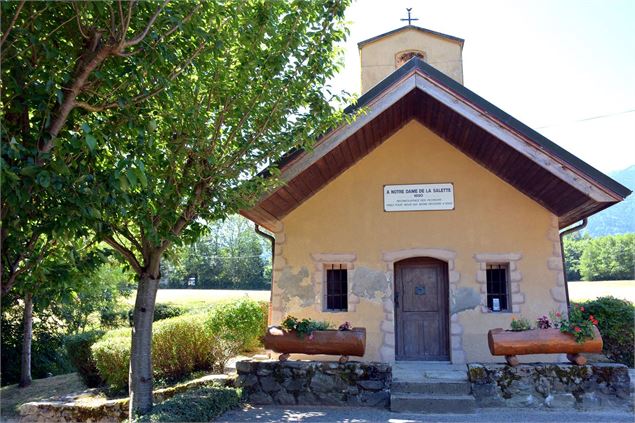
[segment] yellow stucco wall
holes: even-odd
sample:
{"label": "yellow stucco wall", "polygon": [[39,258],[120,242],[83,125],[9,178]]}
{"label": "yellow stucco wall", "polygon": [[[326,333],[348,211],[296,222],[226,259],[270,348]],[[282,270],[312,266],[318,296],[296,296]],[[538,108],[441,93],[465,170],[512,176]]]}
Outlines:
{"label": "yellow stucco wall", "polygon": [[[283,229],[276,234],[272,322],[277,325],[286,314],[331,321],[335,326],[345,321],[367,328],[367,352],[364,360],[394,361],[394,330],[392,300],[392,261],[414,255],[434,255],[449,262],[450,307],[455,309],[471,295],[484,304],[483,264],[476,260],[479,254],[502,254],[511,257],[512,281],[520,292],[512,294],[518,313],[492,313],[477,305],[469,305],[473,308],[455,313],[451,318],[452,362],[477,361],[500,361],[489,354],[486,339],[487,329],[509,326],[512,316],[522,315],[532,319],[562,307],[564,297],[556,216],[470,159],[416,121],[411,121],[388,140],[317,193],[283,219]],[[454,183],[455,209],[450,211],[383,212],[383,184],[450,182]],[[332,262],[349,263],[349,301],[353,310],[345,313],[322,312],[323,264]]]}
{"label": "yellow stucco wall", "polygon": [[395,57],[397,53],[409,50],[421,50],[425,56],[425,61],[460,83],[463,84],[462,47],[458,42],[449,40],[444,38],[412,29],[406,29],[394,34],[384,37],[365,45],[360,49],[362,94],[374,86],[396,69]]}

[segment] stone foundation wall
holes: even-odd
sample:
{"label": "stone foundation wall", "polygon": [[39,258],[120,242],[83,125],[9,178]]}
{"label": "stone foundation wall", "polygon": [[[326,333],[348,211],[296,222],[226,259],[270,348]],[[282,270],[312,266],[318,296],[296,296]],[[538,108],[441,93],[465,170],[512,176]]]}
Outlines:
{"label": "stone foundation wall", "polygon": [[579,366],[567,364],[538,363],[512,367],[500,364],[468,364],[468,371],[473,393],[479,407],[495,407],[572,408],[582,410],[609,407],[613,408],[632,407],[630,396],[630,379],[627,367],[621,364],[601,363]]}
{"label": "stone foundation wall", "polygon": [[247,401],[253,404],[310,405],[328,405],[389,407],[392,375],[391,365],[385,363],[349,362],[345,364],[334,362],[319,361],[259,362],[243,361],[237,363],[236,368],[238,373],[237,386],[242,387]]}

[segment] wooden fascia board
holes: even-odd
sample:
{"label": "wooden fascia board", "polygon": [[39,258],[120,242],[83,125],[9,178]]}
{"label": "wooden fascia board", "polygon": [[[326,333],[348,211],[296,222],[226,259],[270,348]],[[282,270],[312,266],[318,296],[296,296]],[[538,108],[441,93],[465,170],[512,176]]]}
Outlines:
{"label": "wooden fascia board", "polygon": [[[342,125],[321,138],[310,152],[304,152],[299,155],[281,169],[280,180],[286,184],[337,147],[357,131],[362,128],[402,98],[411,91],[415,89],[414,70],[407,74],[391,88],[363,107],[367,111],[351,123]],[[266,193],[260,197],[257,204],[261,203],[270,197],[283,187],[278,187]],[[267,227],[264,223],[262,226]]]}
{"label": "wooden fascia board", "polygon": [[263,227],[272,232],[276,232],[280,231],[282,227],[282,223],[274,216],[269,213],[257,205],[252,208],[245,210],[240,210],[239,214]]}
{"label": "wooden fascia board", "polygon": [[359,117],[353,122],[347,125],[342,126],[323,137],[315,146],[311,152],[305,153],[296,158],[282,170],[280,176],[283,181],[288,182],[304,171],[314,163],[336,148],[347,139],[398,101],[415,88],[414,71],[406,75],[406,76],[383,95],[377,98],[371,103],[365,106],[367,112]]}
{"label": "wooden fascia board", "polygon": [[535,143],[513,130],[472,104],[421,73],[415,71],[416,87],[494,136],[554,175],[594,200],[598,202],[610,202],[621,201],[621,197],[618,197],[600,185],[596,184],[584,175],[561,160],[549,154]]}

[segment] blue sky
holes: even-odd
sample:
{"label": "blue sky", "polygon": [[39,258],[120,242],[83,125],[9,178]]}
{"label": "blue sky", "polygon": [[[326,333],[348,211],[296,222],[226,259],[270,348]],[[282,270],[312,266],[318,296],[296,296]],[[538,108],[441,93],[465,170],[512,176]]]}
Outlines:
{"label": "blue sky", "polygon": [[[345,68],[334,83],[335,87],[357,93],[359,89],[359,60],[357,42],[404,25],[399,19],[406,16],[405,7],[413,7],[413,17],[419,18],[416,25],[466,39],[463,54],[465,85],[472,90],[597,168],[605,172],[619,170],[635,164],[635,0],[522,0],[462,0],[356,0],[347,12],[350,34],[345,48]],[[582,120],[605,115],[611,116],[596,119]]]}

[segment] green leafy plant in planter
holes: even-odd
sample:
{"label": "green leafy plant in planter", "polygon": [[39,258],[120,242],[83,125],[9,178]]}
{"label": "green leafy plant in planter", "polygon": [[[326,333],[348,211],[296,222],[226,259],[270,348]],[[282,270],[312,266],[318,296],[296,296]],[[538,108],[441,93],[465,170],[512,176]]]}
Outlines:
{"label": "green leafy plant in planter", "polygon": [[570,309],[568,318],[563,317],[558,311],[552,315],[553,324],[555,328],[559,328],[562,333],[568,333],[572,335],[578,343],[583,343],[585,340],[594,338],[593,327],[600,322],[592,315],[586,316],[584,307],[577,304],[572,304]]}
{"label": "green leafy plant in planter", "polygon": [[512,317],[512,320],[510,326],[512,331],[524,331],[532,329],[531,324],[529,320],[523,317],[518,318]]}
{"label": "green leafy plant in planter", "polygon": [[298,336],[303,337],[308,335],[309,339],[312,339],[312,332],[317,331],[326,330],[330,328],[331,324],[325,321],[316,321],[312,319],[303,319],[299,320],[298,318],[288,315],[282,323],[282,328],[287,331],[295,331]]}

